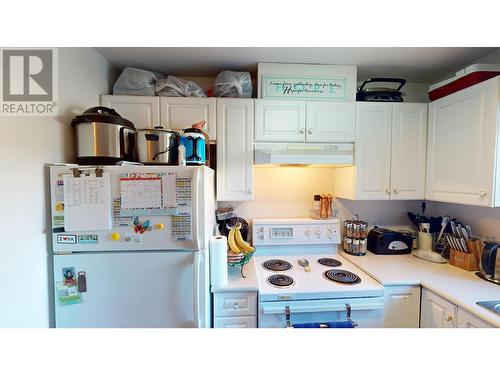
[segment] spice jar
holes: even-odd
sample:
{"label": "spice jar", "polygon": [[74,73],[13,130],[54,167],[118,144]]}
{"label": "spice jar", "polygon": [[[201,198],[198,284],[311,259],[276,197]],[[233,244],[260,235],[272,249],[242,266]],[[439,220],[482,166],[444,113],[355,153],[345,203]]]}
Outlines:
{"label": "spice jar", "polygon": [[359,226],[359,230],[360,234],[359,233],[359,238],[364,239],[362,238],[367,238],[368,230],[368,223],[364,221],[360,221],[358,222]]}
{"label": "spice jar", "polygon": [[359,241],[359,251],[358,255],[365,255],[367,250],[367,239],[362,239],[360,240]]}
{"label": "spice jar", "polygon": [[347,221],[344,221],[344,235],[348,237],[353,237],[353,222],[349,220],[345,220]]}
{"label": "spice jar", "polygon": [[346,252],[351,252],[352,250],[352,239],[348,237],[344,237],[343,246],[343,250]]}
{"label": "spice jar", "polygon": [[352,242],[352,248],[351,246],[352,251],[351,252],[355,254],[358,254],[360,249],[360,240],[358,239],[353,239]]}
{"label": "spice jar", "polygon": [[360,235],[360,226],[359,221],[354,221],[352,225],[353,231],[353,238],[357,239],[361,238]]}

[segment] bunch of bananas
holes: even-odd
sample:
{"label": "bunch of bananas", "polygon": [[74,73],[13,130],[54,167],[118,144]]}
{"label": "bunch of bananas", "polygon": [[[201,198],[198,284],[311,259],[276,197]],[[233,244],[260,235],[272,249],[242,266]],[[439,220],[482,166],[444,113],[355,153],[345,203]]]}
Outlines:
{"label": "bunch of bananas", "polygon": [[228,243],[230,252],[227,254],[231,255],[231,252],[237,255],[242,253],[245,254],[251,253],[255,251],[255,248],[253,247],[247,242],[243,240],[240,229],[240,225],[237,225],[230,229],[228,236]]}

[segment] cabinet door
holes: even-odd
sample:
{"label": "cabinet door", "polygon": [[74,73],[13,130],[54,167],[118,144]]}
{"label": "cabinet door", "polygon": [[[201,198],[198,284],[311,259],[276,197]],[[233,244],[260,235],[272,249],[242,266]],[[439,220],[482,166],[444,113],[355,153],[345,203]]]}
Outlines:
{"label": "cabinet door", "polygon": [[399,200],[420,199],[424,199],[425,195],[425,179],[427,135],[427,104],[419,103],[393,103],[392,126],[392,143],[391,166],[391,199]]}
{"label": "cabinet door", "polygon": [[492,191],[494,179],[498,97],[498,78],[494,78],[450,95],[429,104],[429,131],[428,142],[426,198],[430,200],[486,206],[492,206]]}
{"label": "cabinet door", "polygon": [[494,328],[493,326],[474,315],[465,310],[459,307],[458,312],[458,327],[461,328]]}
{"label": "cabinet door", "polygon": [[239,317],[214,317],[214,328],[257,328],[257,320],[256,316],[243,316]]}
{"label": "cabinet door", "polygon": [[101,105],[107,107],[115,109],[120,115],[134,123],[136,129],[152,128],[156,126],[160,125],[160,121],[159,98],[152,96],[139,96],[117,95],[101,95],[100,99]]}
{"label": "cabinet door", "polygon": [[356,199],[365,200],[384,200],[389,199],[390,195],[391,139],[392,115],[392,103],[378,103],[358,102],[356,105],[356,133],[355,156],[355,179]]}
{"label": "cabinet door", "polygon": [[395,286],[393,287],[385,287],[384,326],[386,328],[419,328],[420,312],[420,286]]}
{"label": "cabinet door", "polygon": [[216,140],[216,103],[215,98],[167,97],[160,97],[161,119],[161,123],[165,128],[178,131],[189,127],[193,124],[204,120],[206,123],[203,130],[207,133],[211,141]]}
{"label": "cabinet door", "polygon": [[217,99],[217,200],[222,201],[243,201],[253,199],[253,99]]}
{"label": "cabinet door", "polygon": [[456,328],[457,324],[457,307],[453,304],[432,292],[426,289],[422,289],[421,315],[420,328]]}
{"label": "cabinet door", "polygon": [[305,142],[305,101],[274,100],[255,100],[255,141],[260,142]]}
{"label": "cabinet door", "polygon": [[306,142],[354,142],[355,138],[355,103],[339,103],[323,101],[310,101],[306,103]]}

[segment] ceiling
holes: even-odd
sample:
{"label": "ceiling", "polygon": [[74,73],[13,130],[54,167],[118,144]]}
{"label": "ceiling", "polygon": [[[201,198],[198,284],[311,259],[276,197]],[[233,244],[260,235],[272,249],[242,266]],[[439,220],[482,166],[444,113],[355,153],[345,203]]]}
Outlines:
{"label": "ceiling", "polygon": [[277,48],[269,47],[198,47],[155,47],[101,47],[96,49],[116,67],[121,68],[129,66],[157,71],[167,74],[182,76],[213,77],[223,70],[249,71],[255,75],[258,62],[273,62],[358,65],[358,81],[373,77],[399,77],[411,82],[431,83],[473,62],[480,57],[492,52],[497,48],[475,47],[465,48],[427,47],[371,47],[367,48],[359,47],[281,47]]}

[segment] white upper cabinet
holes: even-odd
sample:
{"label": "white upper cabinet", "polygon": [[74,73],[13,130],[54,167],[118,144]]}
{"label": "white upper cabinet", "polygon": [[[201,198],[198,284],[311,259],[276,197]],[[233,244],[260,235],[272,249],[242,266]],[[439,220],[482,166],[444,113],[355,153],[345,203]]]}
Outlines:
{"label": "white upper cabinet", "polygon": [[255,100],[255,141],[260,142],[304,142],[305,138],[305,101],[278,100]]}
{"label": "white upper cabinet", "polygon": [[102,107],[103,106],[114,109],[123,117],[131,121],[135,125],[136,129],[152,128],[156,126],[160,125],[160,115],[159,98],[155,96],[140,96],[118,95],[101,95],[100,99]]}
{"label": "white upper cabinet", "polygon": [[500,78],[496,77],[454,93],[429,104],[429,129],[427,159],[427,175],[426,198],[430,200],[484,206],[500,206],[500,184],[494,181],[498,181],[498,164],[500,155],[498,151],[499,123],[499,117],[498,106],[500,101],[499,90]]}
{"label": "white upper cabinet", "polygon": [[355,102],[311,101],[306,102],[306,142],[354,142],[355,138]]}
{"label": "white upper cabinet", "polygon": [[356,199],[362,200],[367,199],[378,200],[389,199],[390,195],[391,143],[392,115],[392,103],[380,103],[358,102],[356,113],[356,133],[355,156],[355,183]]}
{"label": "white upper cabinet", "polygon": [[217,201],[243,201],[253,199],[253,127],[254,123],[253,116],[254,112],[253,99],[217,99]]}
{"label": "white upper cabinet", "polygon": [[424,199],[425,193],[425,175],[427,123],[426,119],[427,105],[422,103],[356,102],[356,134],[354,166],[335,169],[336,178],[335,195],[342,198],[361,200],[387,200]]}
{"label": "white upper cabinet", "polygon": [[426,146],[427,140],[427,104],[417,103],[394,103],[392,117],[392,142],[391,165],[391,199],[398,200],[423,199],[425,195]]}
{"label": "white upper cabinet", "polygon": [[210,98],[176,97],[160,97],[161,125],[167,129],[179,131],[189,127],[193,124],[205,120],[206,124],[203,130],[207,133],[211,141],[216,140],[216,98]]}

